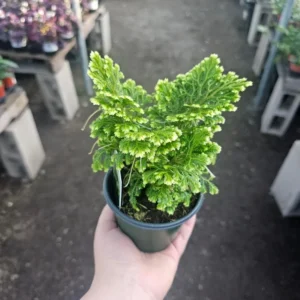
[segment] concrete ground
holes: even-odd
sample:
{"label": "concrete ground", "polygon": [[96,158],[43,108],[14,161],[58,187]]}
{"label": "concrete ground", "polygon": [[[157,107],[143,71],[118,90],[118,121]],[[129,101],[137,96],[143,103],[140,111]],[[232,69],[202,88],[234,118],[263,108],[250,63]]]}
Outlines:
{"label": "concrete ground", "polygon": [[[299,235],[300,223],[299,219],[283,220],[269,192],[269,188],[292,143],[300,134],[299,120],[293,124],[284,138],[263,136],[259,132],[259,118],[249,112],[248,108],[255,94],[257,85],[245,92],[236,114],[229,114],[224,130],[216,137],[223,147],[223,151],[214,169],[220,189],[220,195],[208,198],[199,214],[196,228],[181,263],[173,286],[166,300],[222,300],[245,299],[266,300],[299,299],[300,249]],[[30,103],[48,157],[38,178],[32,183],[11,179],[2,174],[0,182],[0,300],[46,300],[79,299],[89,286],[93,273],[92,240],[97,219],[104,204],[101,194],[101,189],[103,174],[93,174],[90,168],[91,158],[88,153],[92,144],[88,132],[81,132],[80,128],[93,109],[82,95],[80,99],[82,107],[73,121],[60,123],[51,120],[44,107],[33,78],[29,77],[21,80],[30,98]],[[158,78],[172,78],[178,73],[185,72],[210,53],[219,53],[226,70],[232,70],[257,82],[252,73],[251,66],[255,50],[247,45],[245,25],[241,19],[241,11],[237,0],[147,0],[108,0],[107,5],[111,13],[113,48],[111,55],[120,65],[126,76],[131,77],[151,91]],[[80,95],[83,91],[81,78],[78,74],[75,81]]]}

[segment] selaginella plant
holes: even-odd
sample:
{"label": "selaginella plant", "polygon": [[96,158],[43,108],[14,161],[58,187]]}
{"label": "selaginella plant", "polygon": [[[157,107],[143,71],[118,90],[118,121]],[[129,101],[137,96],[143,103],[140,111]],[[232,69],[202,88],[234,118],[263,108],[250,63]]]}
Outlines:
{"label": "selaginella plant", "polygon": [[119,67],[107,55],[103,58],[96,52],[92,52],[89,73],[94,83],[95,95],[90,101],[99,108],[95,113],[100,115],[90,124],[92,138],[96,139],[93,149],[93,162],[92,167],[94,171],[108,171],[111,167],[122,172],[122,187],[126,192],[128,200],[133,209],[137,211],[144,207],[139,200],[143,197],[147,197],[148,201],[156,205],[156,209],[172,215],[180,204],[188,207],[193,196],[202,193],[216,194],[218,190],[213,182],[214,176],[208,167],[214,164],[221,148],[213,139],[215,133],[221,130],[220,124],[224,123],[223,111],[236,111],[235,103],[240,99],[240,93],[252,84],[244,78],[239,78],[233,71],[225,74],[219,58],[214,54],[204,60],[187,73],[178,75],[172,82],[166,79],[158,81],[153,94],[149,94],[140,86],[130,79],[124,81],[124,76]]}

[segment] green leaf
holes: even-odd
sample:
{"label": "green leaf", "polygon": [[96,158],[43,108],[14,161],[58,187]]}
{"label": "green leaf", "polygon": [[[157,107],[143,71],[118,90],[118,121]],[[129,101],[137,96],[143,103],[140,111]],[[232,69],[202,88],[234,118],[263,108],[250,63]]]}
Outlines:
{"label": "green leaf", "polygon": [[3,69],[8,70],[13,70],[18,68],[18,65],[15,63],[9,60],[5,59],[3,59],[0,55],[0,69],[3,70]]}
{"label": "green leaf", "polygon": [[144,187],[143,184],[141,176],[137,173],[133,173],[131,179],[130,184],[128,189],[128,193],[130,197],[130,202],[133,208],[137,210],[139,210],[138,205],[138,200],[137,200],[141,193]]}
{"label": "green leaf", "polygon": [[207,184],[208,182],[209,193],[212,195],[218,194],[219,192],[218,188],[213,183],[208,181]]}
{"label": "green leaf", "polygon": [[114,164],[116,168],[116,169],[120,170],[124,167],[125,163],[124,165],[125,159],[125,155],[122,153],[120,153],[116,151],[111,157],[111,160]]}
{"label": "green leaf", "polygon": [[101,171],[108,171],[113,165],[114,164],[111,158],[112,154],[110,151],[105,148],[100,149],[96,150],[93,156],[93,162],[92,167],[94,172]]}
{"label": "green leaf", "polygon": [[136,85],[135,81],[131,80],[133,79],[129,79],[125,81],[122,86],[123,92],[123,94],[129,96],[137,103],[141,105],[145,105],[146,104],[148,105],[152,103],[152,97],[141,87],[143,86]]}
{"label": "green leaf", "polygon": [[94,87],[96,91],[108,92],[112,94],[118,94],[121,89],[121,85],[120,80],[124,78],[124,76],[120,69],[119,65],[113,63],[112,59],[107,56],[102,58],[99,53],[92,51],[90,55],[91,60],[89,65],[89,69],[88,73],[94,83]]}
{"label": "green leaf", "polygon": [[120,143],[119,146],[119,150],[125,154],[129,154],[133,156],[138,158],[142,158],[144,157],[152,151],[150,147],[149,148],[149,143],[144,141],[132,141],[127,139],[123,139]]}

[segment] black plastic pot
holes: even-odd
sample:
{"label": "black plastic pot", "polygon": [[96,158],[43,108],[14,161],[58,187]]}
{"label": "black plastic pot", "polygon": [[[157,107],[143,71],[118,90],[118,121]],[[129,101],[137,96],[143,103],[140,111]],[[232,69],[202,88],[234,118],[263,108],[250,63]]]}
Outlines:
{"label": "black plastic pot", "polygon": [[43,53],[42,47],[41,43],[33,41],[30,41],[27,48],[28,48],[28,52],[35,54],[42,53]]}
{"label": "black plastic pot", "polygon": [[11,46],[9,41],[0,41],[0,49],[7,50],[11,49]]}
{"label": "black plastic pot", "polygon": [[130,237],[139,249],[144,252],[156,252],[161,251],[168,247],[174,239],[182,224],[184,223],[199,211],[203,203],[204,199],[203,195],[199,196],[199,200],[193,210],[186,216],[174,222],[157,224],[145,223],[136,220],[121,212],[117,206],[118,198],[115,179],[112,170],[109,170],[104,179],[103,186],[104,196],[109,206],[115,214],[119,227],[126,235]]}

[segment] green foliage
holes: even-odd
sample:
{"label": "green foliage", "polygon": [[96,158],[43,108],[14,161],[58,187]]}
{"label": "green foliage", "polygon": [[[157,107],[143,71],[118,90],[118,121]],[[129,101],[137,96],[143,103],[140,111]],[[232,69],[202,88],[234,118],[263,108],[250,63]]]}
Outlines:
{"label": "green foliage", "polygon": [[3,80],[4,78],[12,76],[12,74],[11,72],[15,69],[19,67],[13,62],[9,60],[5,59],[3,59],[0,55],[0,80]]}
{"label": "green foliage", "polygon": [[[271,0],[272,9],[274,14],[276,15],[280,15],[282,12],[283,11],[286,0]],[[300,19],[300,0],[295,0],[292,13],[292,20],[297,21],[299,21]]]}
{"label": "green foliage", "polygon": [[112,167],[122,170],[124,175],[123,185],[127,188],[131,204],[135,209],[139,211],[139,198],[142,193],[147,196],[149,201],[156,204],[157,209],[173,214],[179,204],[189,206],[192,195],[200,193],[207,193],[216,194],[219,190],[211,181],[215,178],[207,166],[214,164],[221,148],[218,144],[212,141],[215,133],[221,130],[220,124],[226,122],[221,112],[237,110],[235,104],[240,98],[240,93],[252,84],[244,78],[239,78],[235,73],[231,72],[224,74],[217,55],[211,55],[184,75],[178,75],[174,81],[159,80],[155,88],[155,92],[150,95],[132,80],[122,81],[124,77],[119,68],[108,56],[102,58],[98,53],[92,52],[89,74],[94,83],[96,95],[91,101],[101,109],[101,115],[90,124],[91,132],[91,137],[96,139],[100,149],[95,151],[93,158],[93,171],[107,170]]}
{"label": "green foliage", "polygon": [[279,51],[279,55],[283,58],[285,59],[289,58],[289,56],[293,59],[293,63],[300,65],[300,29],[292,25],[290,25],[286,28],[279,28],[280,31],[281,29],[282,35],[281,40],[278,44],[277,46]]}

